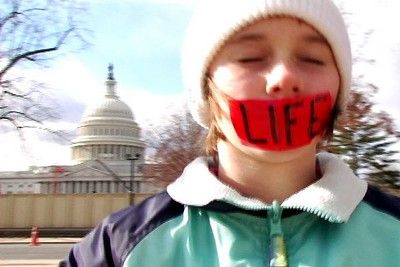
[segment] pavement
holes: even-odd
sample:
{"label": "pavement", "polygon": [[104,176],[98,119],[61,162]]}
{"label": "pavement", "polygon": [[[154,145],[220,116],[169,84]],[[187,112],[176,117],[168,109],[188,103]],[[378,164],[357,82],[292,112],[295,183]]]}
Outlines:
{"label": "pavement", "polygon": [[[34,260],[0,260],[0,266],[3,267],[37,267],[41,266],[46,267],[53,267],[57,266],[60,260],[54,259],[36,259]],[[69,237],[39,237],[38,244],[57,244],[55,243],[73,244],[78,242],[83,238]],[[31,244],[31,238],[25,237],[2,237],[0,240],[0,244]]]}
{"label": "pavement", "polygon": [[57,267],[60,261],[61,260],[59,260],[58,260],[38,259],[40,260],[0,260],[0,266],[3,267],[51,267]]}
{"label": "pavement", "polygon": [[[82,238],[72,237],[39,237],[38,242],[43,244],[47,244],[66,243],[75,243],[79,242]],[[31,242],[31,238],[29,237],[1,237],[0,240],[0,244],[30,244]]]}

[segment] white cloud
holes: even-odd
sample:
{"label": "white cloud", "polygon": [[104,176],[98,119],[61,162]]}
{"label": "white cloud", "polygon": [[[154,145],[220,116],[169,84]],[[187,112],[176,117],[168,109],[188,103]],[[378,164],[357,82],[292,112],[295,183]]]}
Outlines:
{"label": "white cloud", "polygon": [[0,171],[21,170],[26,169],[29,164],[27,158],[23,152],[24,149],[20,139],[17,133],[13,132],[9,132],[7,133],[1,133],[0,136],[1,143],[0,156],[1,159],[0,164]]}
{"label": "white cloud", "polygon": [[98,80],[76,57],[70,57],[59,61],[55,64],[53,68],[48,70],[49,71],[42,72],[42,77],[49,85],[57,90],[58,99],[68,98],[78,103],[86,105],[90,104],[99,98],[99,92],[103,89],[104,81]]}
{"label": "white cloud", "polygon": [[121,86],[117,89],[121,99],[131,107],[134,113],[136,119],[139,124],[146,125],[150,123],[162,123],[162,120],[177,108],[182,106],[184,101],[183,99],[183,95],[157,95],[153,93],[150,93],[143,89],[130,90],[130,88]]}
{"label": "white cloud", "polygon": [[167,4],[186,5],[191,5],[196,1],[194,0],[81,0],[81,2],[86,3],[102,3],[107,2],[116,4],[121,3],[143,4]]}
{"label": "white cloud", "polygon": [[0,153],[1,162],[0,163],[0,171],[25,170],[34,165],[48,165],[67,164],[71,164],[69,147],[65,146],[45,140],[40,140],[37,132],[31,130],[29,131],[25,131],[24,136],[25,141],[21,140],[19,135],[15,132],[0,134],[2,142]]}

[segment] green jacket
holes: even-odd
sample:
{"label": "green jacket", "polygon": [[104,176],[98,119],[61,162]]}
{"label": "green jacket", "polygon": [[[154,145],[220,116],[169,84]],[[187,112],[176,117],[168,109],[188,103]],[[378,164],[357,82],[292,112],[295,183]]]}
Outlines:
{"label": "green jacket", "polygon": [[218,180],[209,170],[206,158],[198,158],[187,167],[181,177],[168,187],[167,191],[156,195],[138,205],[120,211],[107,218],[79,244],[74,247],[62,266],[208,266],[253,266],[352,267],[379,267],[400,267],[400,203],[399,199],[385,195],[354,176],[349,168],[333,155],[325,153],[318,156],[323,175],[321,179],[288,198],[282,203],[267,204],[257,200],[244,197]]}

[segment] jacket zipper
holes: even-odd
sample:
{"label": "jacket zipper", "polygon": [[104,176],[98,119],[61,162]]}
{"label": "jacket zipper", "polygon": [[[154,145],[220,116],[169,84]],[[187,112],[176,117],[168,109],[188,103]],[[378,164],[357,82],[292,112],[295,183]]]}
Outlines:
{"label": "jacket zipper", "polygon": [[[240,203],[240,201],[227,201],[227,202],[242,208],[250,210],[267,210],[268,219],[270,231],[269,241],[269,267],[288,267],[288,262],[286,250],[286,246],[282,229],[281,222],[281,217],[283,209],[278,201],[273,201],[272,205],[264,204],[249,205],[248,203]],[[300,206],[284,206],[285,209],[295,209],[314,214],[331,222],[335,222],[338,223],[343,221],[339,218],[335,217],[328,213],[323,211],[307,208]]]}
{"label": "jacket zipper", "polygon": [[270,237],[269,252],[270,257],[269,260],[269,267],[287,267],[288,265],[286,247],[282,229],[281,222],[282,209],[279,203],[275,200],[272,204],[267,210],[268,214],[268,219],[270,228],[270,232],[269,239]]}

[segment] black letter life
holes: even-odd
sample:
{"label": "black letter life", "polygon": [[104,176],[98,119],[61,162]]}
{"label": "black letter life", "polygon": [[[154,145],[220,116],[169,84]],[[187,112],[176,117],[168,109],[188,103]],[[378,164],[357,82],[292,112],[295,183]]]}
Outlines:
{"label": "black letter life", "polygon": [[258,144],[256,143],[262,144],[267,143],[267,140],[265,139],[259,138],[261,139],[253,138],[250,132],[249,122],[248,121],[247,112],[244,105],[241,102],[240,107],[240,109],[244,125],[247,138],[251,143]]}
{"label": "black letter life", "polygon": [[317,134],[318,133],[314,132],[313,127],[314,125],[318,120],[315,113],[315,106],[316,102],[318,102],[322,101],[326,99],[326,96],[320,96],[310,101],[310,118],[309,125],[308,134],[311,139],[315,137]]}
{"label": "black letter life", "polygon": [[285,128],[286,132],[286,141],[288,145],[291,145],[292,143],[292,137],[291,126],[295,124],[298,121],[296,120],[291,118],[290,113],[291,108],[293,108],[298,107],[302,105],[302,103],[296,102],[296,103],[284,105],[284,111],[286,126]]}
{"label": "black letter life", "polygon": [[278,135],[276,127],[276,121],[275,110],[273,106],[269,106],[268,109],[269,113],[270,121],[272,136],[273,140],[275,144],[279,144],[277,143],[279,142]]}

